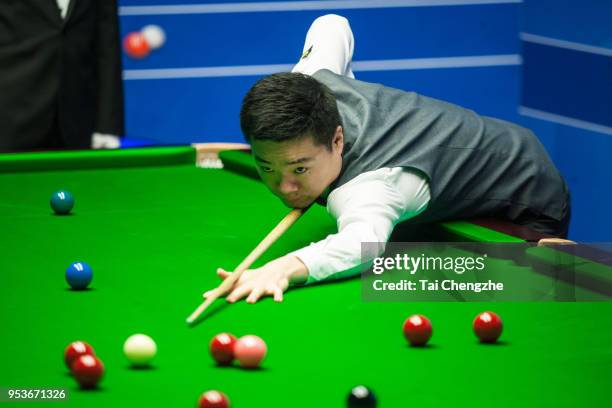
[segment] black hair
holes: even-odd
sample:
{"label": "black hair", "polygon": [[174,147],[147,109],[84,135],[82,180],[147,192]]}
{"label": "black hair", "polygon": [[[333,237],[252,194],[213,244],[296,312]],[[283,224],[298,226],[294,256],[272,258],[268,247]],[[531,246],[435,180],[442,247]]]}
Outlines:
{"label": "black hair", "polygon": [[248,142],[255,140],[265,140],[279,142],[298,139],[307,136],[311,136],[317,145],[324,145],[330,150],[337,125],[341,125],[341,120],[334,95],[328,87],[309,76],[299,73],[280,73],[268,76],[260,80],[251,88],[243,99],[240,117],[241,129]]}

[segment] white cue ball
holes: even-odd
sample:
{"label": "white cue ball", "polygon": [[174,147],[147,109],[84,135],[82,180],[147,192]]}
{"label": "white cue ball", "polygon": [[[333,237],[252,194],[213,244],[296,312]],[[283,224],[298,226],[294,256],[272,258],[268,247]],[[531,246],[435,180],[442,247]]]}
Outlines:
{"label": "white cue ball", "polygon": [[156,25],[148,25],[142,28],[141,33],[144,37],[149,45],[151,49],[157,49],[161,48],[164,44],[166,40],[166,36],[164,30],[160,26]]}
{"label": "white cue ball", "polygon": [[144,334],[135,334],[127,338],[124,344],[123,349],[125,355],[134,366],[145,366],[154,358],[157,352],[157,348],[156,344],[152,338]]}

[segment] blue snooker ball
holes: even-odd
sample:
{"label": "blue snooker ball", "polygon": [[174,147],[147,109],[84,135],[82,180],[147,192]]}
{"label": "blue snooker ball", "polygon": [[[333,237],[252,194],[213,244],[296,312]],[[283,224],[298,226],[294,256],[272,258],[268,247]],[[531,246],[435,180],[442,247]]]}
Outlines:
{"label": "blue snooker ball", "polygon": [[79,290],[85,289],[89,285],[92,280],[93,276],[93,272],[91,268],[87,263],[83,262],[73,262],[66,270],[66,280],[72,289]]}
{"label": "blue snooker ball", "polygon": [[55,213],[60,215],[64,215],[70,213],[74,205],[74,198],[70,192],[64,190],[60,190],[53,193],[50,200],[50,204]]}

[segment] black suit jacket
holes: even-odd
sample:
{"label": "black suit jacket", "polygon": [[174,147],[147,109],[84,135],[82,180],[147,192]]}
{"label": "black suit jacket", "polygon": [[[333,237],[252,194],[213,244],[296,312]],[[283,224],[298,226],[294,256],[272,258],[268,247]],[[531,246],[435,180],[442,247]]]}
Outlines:
{"label": "black suit jacket", "polygon": [[25,150],[40,147],[53,129],[57,129],[64,145],[71,148],[90,148],[92,132],[98,132],[117,135],[123,135],[123,98],[121,74],[121,59],[116,0],[71,0],[66,17],[62,19],[55,0],[0,0],[0,151]]}

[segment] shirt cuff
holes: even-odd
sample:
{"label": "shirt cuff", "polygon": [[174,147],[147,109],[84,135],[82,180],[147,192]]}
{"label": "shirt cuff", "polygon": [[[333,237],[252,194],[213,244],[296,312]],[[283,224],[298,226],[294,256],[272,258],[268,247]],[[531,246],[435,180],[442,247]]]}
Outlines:
{"label": "shirt cuff", "polygon": [[289,254],[298,258],[306,267],[308,271],[308,276],[307,280],[304,284],[309,284],[321,280],[321,265],[317,261],[317,249],[314,247],[316,246],[314,243],[309,246],[294,251]]}
{"label": "shirt cuff", "polygon": [[289,255],[295,256],[301,260],[308,270],[308,277],[305,283],[306,285],[323,281],[341,279],[359,275],[365,267],[359,262],[349,262],[345,264],[330,264],[325,261],[326,257],[322,253],[319,243],[312,243],[311,245],[292,252]]}

